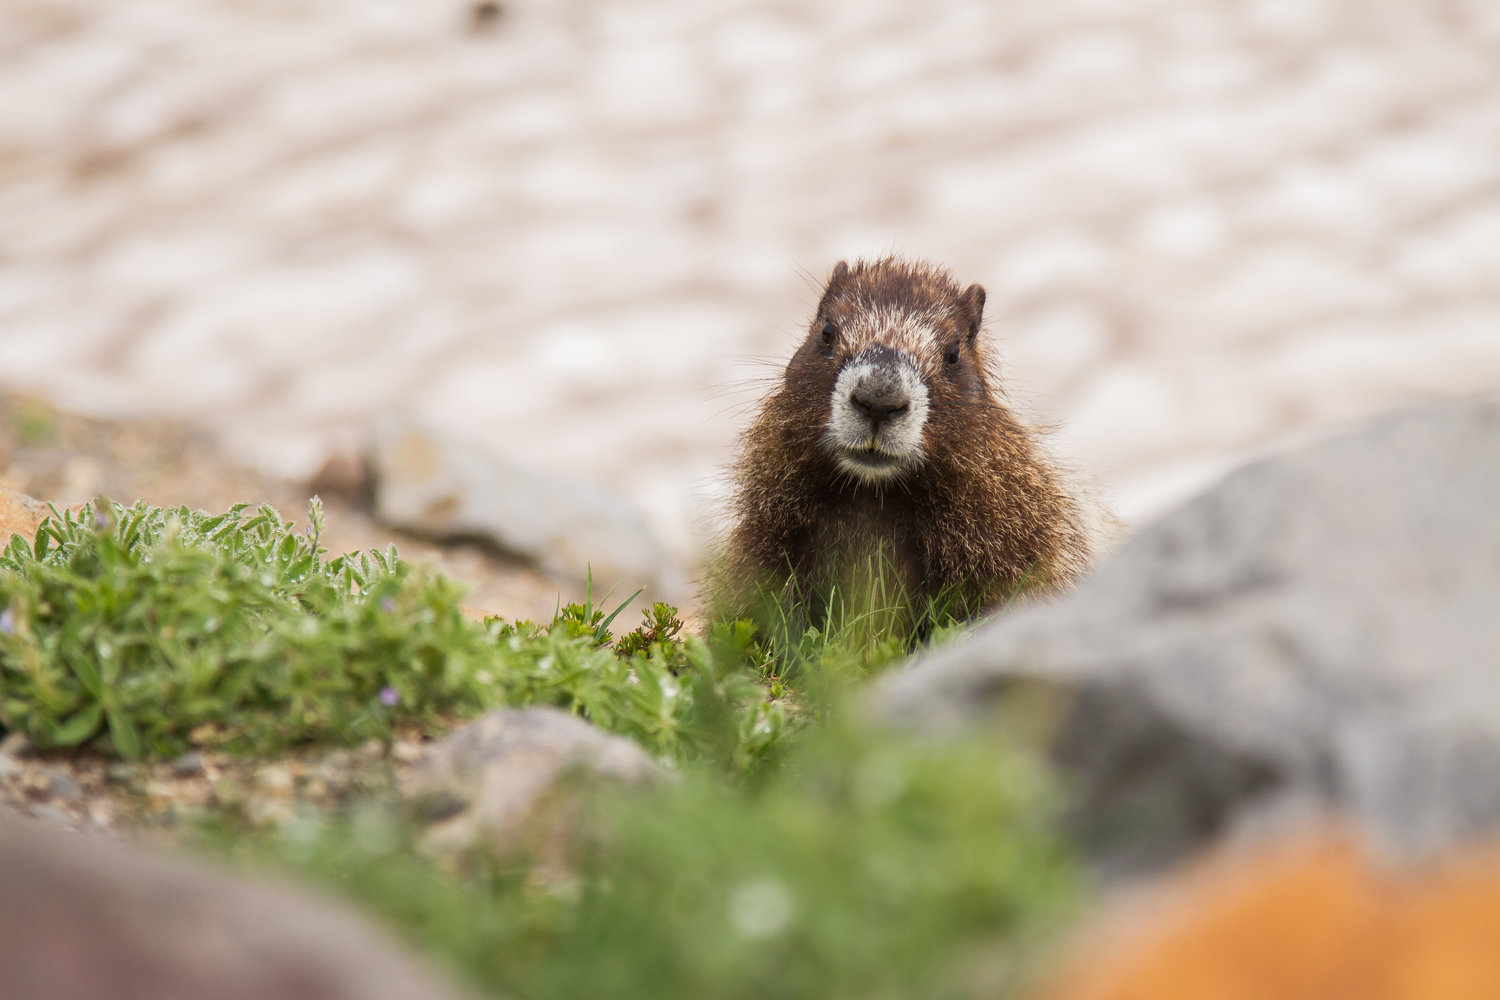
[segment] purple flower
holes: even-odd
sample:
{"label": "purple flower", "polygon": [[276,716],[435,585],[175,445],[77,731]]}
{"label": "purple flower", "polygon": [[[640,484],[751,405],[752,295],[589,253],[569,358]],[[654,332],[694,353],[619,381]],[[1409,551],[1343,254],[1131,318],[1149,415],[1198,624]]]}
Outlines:
{"label": "purple flower", "polygon": [[396,609],[396,602],[390,597],[382,597],[378,605],[382,612],[389,614],[393,613]]}
{"label": "purple flower", "polygon": [[2,612],[0,612],[0,633],[8,635],[14,634],[15,628],[14,615],[12,609],[8,607]]}
{"label": "purple flower", "polygon": [[399,694],[395,688],[391,686],[384,686],[379,693],[379,699],[381,703],[387,707],[394,707],[399,703],[400,698]]}
{"label": "purple flower", "polygon": [[108,517],[104,512],[100,511],[95,513],[95,520],[96,528],[101,530],[107,527],[109,523]]}

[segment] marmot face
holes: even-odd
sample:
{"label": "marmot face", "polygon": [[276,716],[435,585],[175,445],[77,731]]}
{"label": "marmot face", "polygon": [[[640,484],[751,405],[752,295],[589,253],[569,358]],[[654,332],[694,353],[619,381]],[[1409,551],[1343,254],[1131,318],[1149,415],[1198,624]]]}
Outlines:
{"label": "marmot face", "polygon": [[786,383],[826,390],[825,418],[819,445],[854,482],[880,486],[920,470],[928,454],[929,416],[935,406],[983,401],[988,390],[976,342],[986,293],[978,284],[962,291],[943,274],[889,258],[851,268],[842,262],[836,267],[810,326],[808,337],[788,366]]}

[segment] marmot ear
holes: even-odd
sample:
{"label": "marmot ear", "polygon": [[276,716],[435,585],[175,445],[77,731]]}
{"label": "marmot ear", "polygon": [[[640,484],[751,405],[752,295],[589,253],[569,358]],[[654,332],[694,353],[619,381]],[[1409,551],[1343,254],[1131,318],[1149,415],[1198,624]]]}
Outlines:
{"label": "marmot ear", "polygon": [[977,283],[969,286],[961,296],[969,319],[969,328],[968,339],[972,342],[977,336],[982,322],[983,310],[986,299],[986,293],[984,288]]}
{"label": "marmot ear", "polygon": [[846,261],[840,260],[836,264],[828,281],[825,291],[818,304],[817,315],[823,316],[833,297],[849,276],[849,268]]}

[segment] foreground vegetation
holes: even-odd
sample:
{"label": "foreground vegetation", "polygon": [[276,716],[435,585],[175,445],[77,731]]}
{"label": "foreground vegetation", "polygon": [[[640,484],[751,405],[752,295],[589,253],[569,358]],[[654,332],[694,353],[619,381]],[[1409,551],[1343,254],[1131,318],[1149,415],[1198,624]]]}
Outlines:
{"label": "foreground vegetation", "polygon": [[315,502],[301,534],[269,508],[236,507],[221,515],[106,503],[53,517],[31,543],[15,538],[0,559],[0,728],[23,731],[36,746],[145,758],[166,758],[197,746],[264,756],[311,744],[386,739],[399,727],[437,733],[492,706],[557,705],[638,742],[684,780],[647,790],[603,791],[591,796],[567,844],[435,864],[415,849],[419,821],[390,803],[369,803],[344,816],[305,811],[287,825],[251,829],[225,814],[206,835],[217,850],[298,871],[353,897],[462,970],[477,986],[513,997],[957,997],[1002,995],[1018,981],[1038,940],[1066,914],[1075,895],[1073,868],[1054,824],[1059,799],[1051,778],[1026,749],[1001,737],[919,742],[855,726],[843,707],[867,675],[906,655],[912,635],[871,634],[864,616],[766,637],[745,621],[714,623],[703,636],[686,635],[672,608],[655,604],[632,631],[619,626],[629,600],[566,605],[549,623],[470,621],[459,612],[459,587],[388,552],[327,556],[320,548],[321,513]]}
{"label": "foreground vegetation", "polygon": [[1024,753],[988,741],[915,744],[840,729],[821,732],[797,748],[793,763],[770,779],[749,787],[691,768],[680,785],[597,796],[563,872],[549,864],[539,871],[527,856],[471,856],[459,870],[425,861],[415,847],[414,829],[396,813],[374,810],[334,819],[306,817],[269,839],[218,838],[218,845],[243,860],[280,863],[351,896],[451,963],[479,987],[507,997],[561,1000],[580,997],[725,998],[993,998],[1007,995],[1033,971],[1035,956],[1074,907],[1078,888],[1074,867],[1052,824],[1056,803],[1050,779]]}

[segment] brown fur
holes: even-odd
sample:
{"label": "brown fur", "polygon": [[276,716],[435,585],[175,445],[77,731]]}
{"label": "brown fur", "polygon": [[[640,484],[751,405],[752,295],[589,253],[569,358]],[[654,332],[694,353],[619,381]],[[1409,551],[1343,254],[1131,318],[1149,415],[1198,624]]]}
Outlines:
{"label": "brown fur", "polygon": [[[876,558],[894,574],[900,590],[915,609],[944,594],[958,615],[972,615],[1024,593],[1049,593],[1070,584],[1087,565],[1092,547],[1079,503],[1039,448],[1032,431],[1005,405],[980,328],[985,294],[978,284],[962,290],[944,270],[893,258],[836,267],[809,326],[808,337],[788,363],[780,386],[764,401],[734,467],[733,523],[710,590],[720,613],[751,614],[755,592],[807,600],[829,587],[855,584]],[[925,460],[897,480],[879,485],[861,481],[839,468],[823,441],[840,364],[866,346],[895,340],[915,356],[930,398],[922,439]],[[838,328],[838,342],[830,348],[819,341],[825,322]],[[956,346],[958,364],[945,363]]]}

